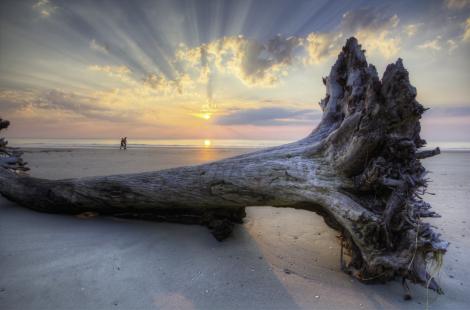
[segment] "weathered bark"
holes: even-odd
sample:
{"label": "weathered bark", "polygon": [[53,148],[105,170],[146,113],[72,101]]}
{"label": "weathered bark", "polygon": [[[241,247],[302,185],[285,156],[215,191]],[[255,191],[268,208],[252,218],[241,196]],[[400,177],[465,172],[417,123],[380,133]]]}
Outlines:
{"label": "weathered bark", "polygon": [[447,246],[429,224],[421,222],[420,218],[435,215],[421,198],[426,188],[426,172],[418,159],[435,153],[416,151],[426,143],[420,137],[420,117],[425,110],[415,99],[417,90],[409,84],[408,74],[400,60],[388,66],[381,81],[373,65],[367,64],[364,54],[355,38],[350,38],[340,54],[328,77],[323,79],[327,89],[327,95],[320,103],[324,113],[321,123],[309,136],[297,142],[198,166],[184,167],[154,172],[52,181],[19,175],[6,171],[0,172],[0,192],[8,198],[28,208],[43,212],[74,214],[89,211],[107,215],[207,225],[218,239],[223,239],[230,233],[233,223],[239,223],[245,215],[244,207],[255,205],[302,208],[319,213],[328,225],[342,233],[352,256],[344,271],[365,282],[388,280],[400,276],[439,291],[437,285],[426,272],[426,264],[431,259],[442,256]]}

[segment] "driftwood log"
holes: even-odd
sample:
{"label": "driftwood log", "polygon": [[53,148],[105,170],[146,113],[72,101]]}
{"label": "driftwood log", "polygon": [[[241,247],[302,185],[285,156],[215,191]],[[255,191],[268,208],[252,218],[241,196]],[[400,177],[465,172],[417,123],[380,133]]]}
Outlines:
{"label": "driftwood log", "polygon": [[328,225],[342,234],[344,243],[350,254],[348,261],[343,263],[343,270],[364,282],[386,281],[398,277],[422,284],[439,292],[439,287],[426,268],[430,262],[441,260],[447,246],[429,224],[421,221],[422,217],[437,216],[422,198],[427,186],[426,172],[419,159],[439,154],[439,149],[431,151],[418,151],[426,142],[420,138],[420,118],[425,109],[415,100],[416,90],[411,84],[401,59],[387,67],[381,81],[374,66],[368,65],[363,51],[355,38],[349,38],[327,78],[323,79],[326,89],[326,96],[320,103],[323,113],[321,124],[309,135],[300,141],[202,165],[135,174],[56,180],[39,179],[15,173],[8,169],[0,169],[0,192],[6,197],[25,207],[42,212],[76,214],[89,211],[112,216],[207,225],[218,240],[224,239],[231,231],[234,223],[241,223],[247,206],[269,206],[299,208],[313,211],[322,216]]}

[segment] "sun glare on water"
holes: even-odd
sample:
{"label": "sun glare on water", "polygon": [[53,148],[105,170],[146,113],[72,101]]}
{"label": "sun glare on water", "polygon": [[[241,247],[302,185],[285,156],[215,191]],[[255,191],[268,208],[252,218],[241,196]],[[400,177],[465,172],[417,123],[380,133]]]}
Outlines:
{"label": "sun glare on water", "polygon": [[210,147],[211,145],[211,141],[207,139],[205,140],[204,141],[204,146],[206,147]]}

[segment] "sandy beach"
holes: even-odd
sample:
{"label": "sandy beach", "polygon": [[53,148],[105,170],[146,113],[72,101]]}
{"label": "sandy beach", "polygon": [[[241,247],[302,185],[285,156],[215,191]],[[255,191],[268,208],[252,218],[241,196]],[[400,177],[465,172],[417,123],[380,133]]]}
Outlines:
{"label": "sandy beach", "polygon": [[[438,279],[445,292],[441,297],[419,286],[411,285],[413,300],[404,302],[402,286],[399,281],[380,285],[364,285],[339,270],[340,247],[334,231],[327,227],[318,215],[302,210],[249,207],[244,225],[239,225],[232,236],[223,242],[217,242],[204,227],[99,217],[90,219],[81,219],[73,216],[42,214],[22,208],[0,196],[0,309],[8,310],[67,309],[425,309],[427,305],[432,309],[466,309],[470,301],[470,240],[470,211],[467,206],[470,199],[470,152],[445,152],[439,156],[424,160],[425,167],[431,171],[429,191],[436,194],[425,198],[442,217],[430,220],[439,227],[444,239],[451,243]],[[248,152],[254,149],[172,148],[162,147],[122,151],[110,149],[27,149],[24,155],[34,177],[55,179],[148,171],[211,161]]]}

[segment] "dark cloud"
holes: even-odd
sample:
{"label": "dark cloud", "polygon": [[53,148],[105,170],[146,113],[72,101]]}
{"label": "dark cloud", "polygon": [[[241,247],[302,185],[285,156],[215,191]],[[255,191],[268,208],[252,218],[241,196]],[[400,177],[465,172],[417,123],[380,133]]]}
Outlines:
{"label": "dark cloud", "polygon": [[288,126],[310,124],[314,120],[321,118],[321,112],[314,110],[297,110],[275,107],[267,107],[263,108],[242,110],[235,111],[227,115],[222,116],[218,118],[217,123],[221,125],[244,125],[267,126],[277,126],[290,125]]}
{"label": "dark cloud", "polygon": [[268,41],[266,48],[270,55],[273,60],[279,63],[291,63],[293,56],[295,48],[299,46],[300,42],[299,38],[291,37],[285,38],[279,35],[278,35]]}
{"label": "dark cloud", "polygon": [[300,46],[300,39],[293,37],[285,38],[281,36],[277,36],[269,40],[267,44],[263,44],[259,42],[249,41],[245,44],[242,44],[243,48],[241,51],[237,51],[238,55],[243,55],[240,69],[245,79],[249,81],[253,84],[258,84],[261,80],[265,84],[274,84],[279,78],[278,72],[277,74],[270,71],[277,66],[281,71],[291,65],[293,61],[295,48]]}

